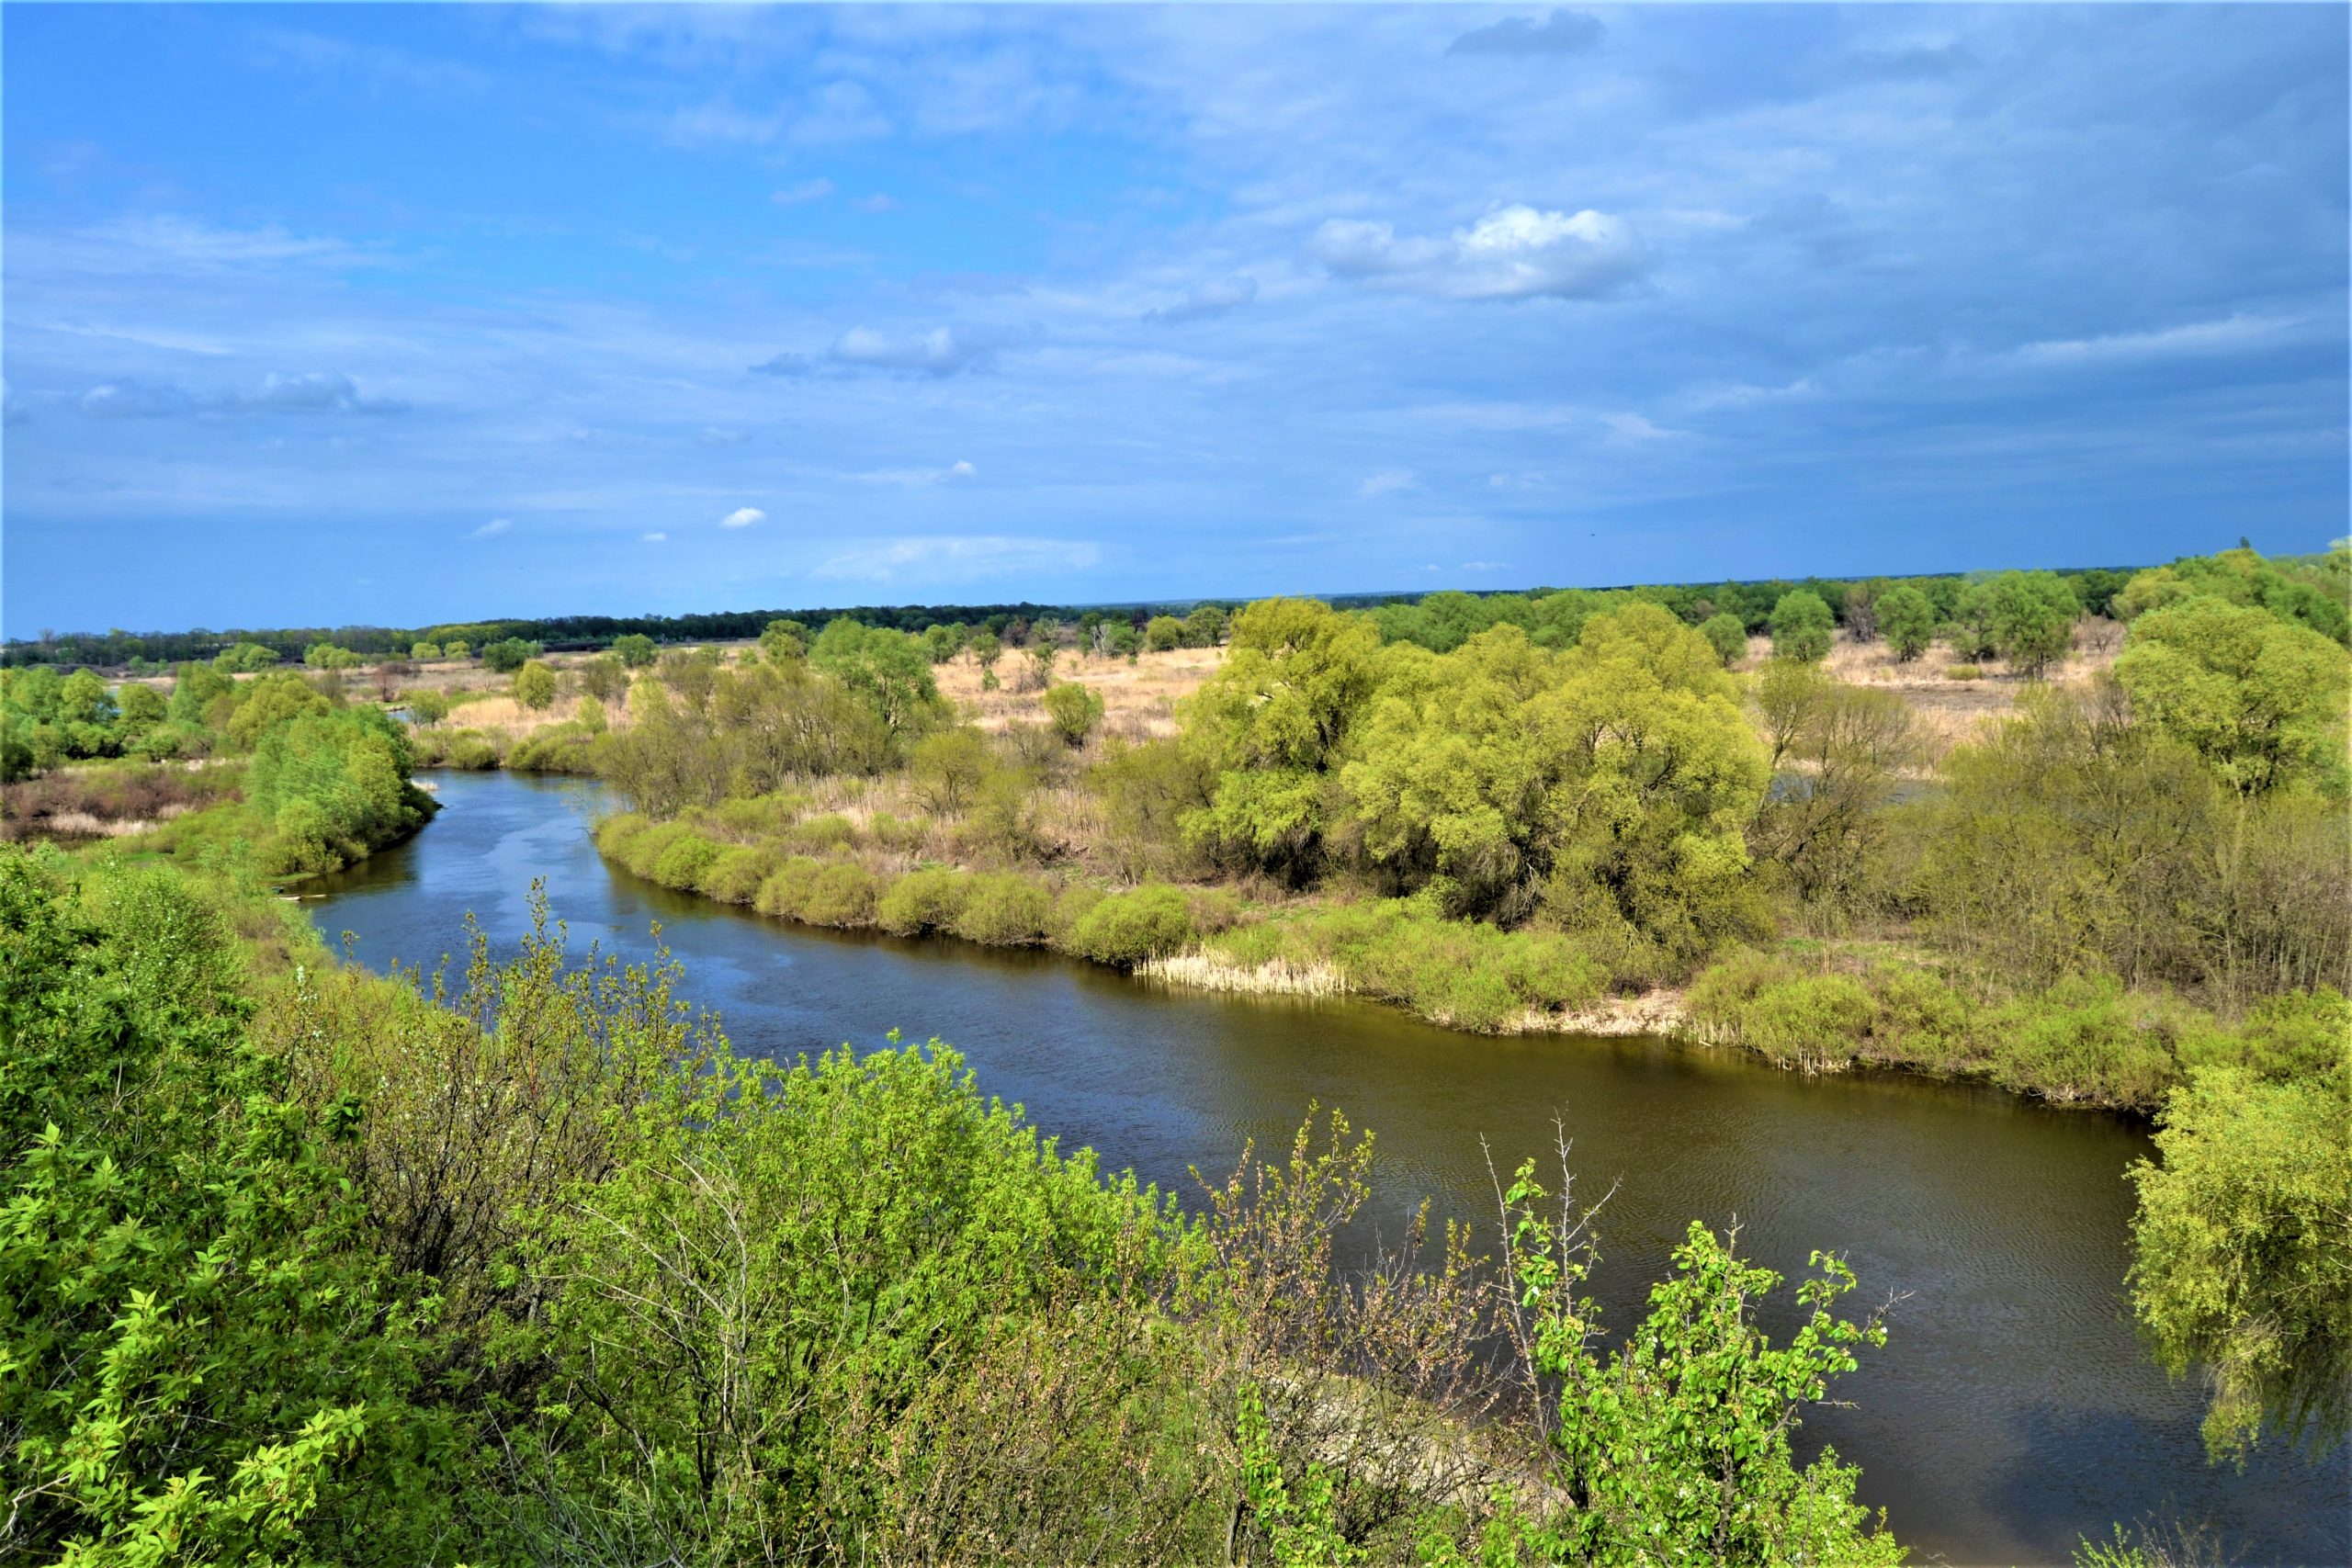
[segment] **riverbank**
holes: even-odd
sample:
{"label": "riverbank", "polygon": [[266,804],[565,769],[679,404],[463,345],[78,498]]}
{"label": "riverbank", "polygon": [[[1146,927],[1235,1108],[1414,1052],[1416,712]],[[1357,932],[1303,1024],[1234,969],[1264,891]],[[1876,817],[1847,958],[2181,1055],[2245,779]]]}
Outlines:
{"label": "riverbank", "polygon": [[1462,1037],[1394,1008],[1347,998],[1247,998],[1165,987],[1046,951],[785,922],[635,876],[599,854],[586,827],[611,807],[612,792],[591,780],[439,774],[447,809],[424,835],[311,886],[328,897],[301,905],[318,930],[374,970],[464,968],[468,914],[500,957],[531,932],[534,878],[579,950],[593,939],[623,965],[684,964],[680,998],[720,1016],[737,1049],[787,1063],[850,1040],[862,1051],[938,1032],[963,1050],[980,1087],[1073,1147],[1197,1199],[1189,1168],[1220,1176],[1246,1139],[1283,1145],[1312,1100],[1380,1133],[1367,1227],[1393,1240],[1426,1195],[1432,1236],[1450,1220],[1476,1225],[1471,1251],[1492,1252],[1494,1196],[1480,1143],[1504,1166],[1551,1145],[1562,1117],[1584,1197],[1616,1189],[1600,1226],[1604,1258],[1589,1284],[1611,1329],[1638,1321],[1690,1216],[1739,1222],[1742,1251],[1786,1271],[1823,1246],[1843,1250],[1872,1301],[1902,1293],[1888,1348],[1851,1379],[1853,1407],[1810,1414],[1802,1437],[1864,1467],[1864,1501],[1885,1507],[1915,1554],[1953,1562],[2064,1562],[2075,1540],[2175,1500],[2186,1516],[2211,1521],[2248,1561],[2326,1561],[2341,1543],[2328,1511],[2344,1466],[2311,1467],[2265,1445],[2245,1472],[2207,1467],[2197,1438],[2202,1384],[2165,1380],[2116,1303],[2131,1255],[2132,1164],[2154,1152],[2137,1118],[2067,1113],[1985,1087],[1882,1070],[1805,1077],[1749,1052],[1648,1038]]}
{"label": "riverbank", "polygon": [[2150,1114],[2194,1066],[2261,1058],[2327,1001],[2289,998],[2234,1025],[2168,992],[2131,990],[2109,976],[2075,977],[2041,990],[2002,995],[1894,942],[1797,941],[1731,949],[1687,983],[1616,991],[1604,966],[1571,936],[1446,919],[1423,899],[1303,900],[1270,908],[1222,889],[1150,884],[1118,891],[1048,874],[924,864],[882,870],[844,852],[859,832],[843,820],[782,840],[747,818],[729,826],[723,815],[662,822],[623,812],[597,822],[594,840],[604,858],[663,887],[807,925],[1057,951],[1163,987],[1241,994],[1359,998],[1392,1005],[1440,1027],[1477,1034],[1664,1035],[1750,1054],[1803,1075],[1876,1067],[1989,1085],[2058,1105]]}

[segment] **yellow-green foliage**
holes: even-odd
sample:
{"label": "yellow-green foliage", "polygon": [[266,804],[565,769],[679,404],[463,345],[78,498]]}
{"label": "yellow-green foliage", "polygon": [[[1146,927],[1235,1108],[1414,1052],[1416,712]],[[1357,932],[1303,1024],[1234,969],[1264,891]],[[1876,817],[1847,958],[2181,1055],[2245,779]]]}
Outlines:
{"label": "yellow-green foliage", "polygon": [[1163,885],[1148,885],[1129,892],[1109,895],[1093,902],[1071,925],[1067,942],[1069,950],[1096,962],[1128,966],[1178,951],[1194,940],[1196,933],[1189,901],[1181,890]]}
{"label": "yellow-green foliage", "polygon": [[774,851],[759,847],[739,847],[723,850],[700,874],[695,890],[721,902],[747,905],[752,903],[762,885],[775,869],[779,858]]}
{"label": "yellow-green foliage", "polygon": [[1035,945],[1047,940],[1054,921],[1055,899],[1050,890],[1035,878],[1013,872],[973,874],[951,926],[954,934],[967,941],[1003,946]]}
{"label": "yellow-green foliage", "polygon": [[1208,951],[1238,966],[1258,967],[1277,959],[1297,967],[1327,965],[1340,971],[1350,992],[1396,1002],[1434,1021],[1466,1030],[1491,1031],[1510,1027],[1521,1013],[1551,1011],[1589,1003],[1601,994],[1610,981],[1605,967],[1574,939],[1555,932],[1502,931],[1486,923],[1446,919],[1425,899],[1368,901],[1306,911],[1235,929],[1208,942]]}
{"label": "yellow-green foliage", "polygon": [[876,908],[876,922],[895,934],[910,936],[948,930],[954,923],[967,896],[971,878],[945,868],[924,868],[899,879],[882,894]]}

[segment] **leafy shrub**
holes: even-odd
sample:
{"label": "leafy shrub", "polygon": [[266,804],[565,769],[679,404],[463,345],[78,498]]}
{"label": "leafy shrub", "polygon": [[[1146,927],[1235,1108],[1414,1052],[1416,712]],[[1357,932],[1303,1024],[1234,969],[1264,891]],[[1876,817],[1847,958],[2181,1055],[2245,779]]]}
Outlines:
{"label": "leafy shrub", "polygon": [[953,933],[966,940],[994,945],[1034,945],[1045,940],[1052,924],[1055,900],[1049,889],[1034,878],[1012,872],[970,876],[960,908],[953,919]]}
{"label": "leafy shrub", "polygon": [[544,727],[529,734],[511,753],[505,765],[514,772],[593,774],[598,771],[595,764],[598,733],[582,721],[572,720]]}
{"label": "leafy shrub", "polygon": [[926,868],[899,878],[881,897],[875,910],[875,922],[895,934],[910,936],[951,928],[969,890],[971,877],[944,868]]}
{"label": "leafy shrub", "polygon": [[799,919],[813,924],[848,929],[874,923],[878,890],[875,877],[856,863],[843,862],[826,864],[809,884],[802,898]]}
{"label": "leafy shrub", "polygon": [[1067,746],[1079,747],[1101,722],[1106,710],[1102,697],[1090,687],[1074,682],[1065,682],[1047,689],[1041,700],[1054,730]]}
{"label": "leafy shrub", "polygon": [[686,829],[664,848],[652,865],[650,877],[663,886],[681,891],[695,891],[705,874],[724,852],[722,846]]}
{"label": "leafy shrub", "polygon": [[856,828],[847,817],[837,814],[827,814],[808,818],[794,826],[786,836],[791,847],[799,852],[817,854],[843,850],[854,844],[857,837]]}
{"label": "leafy shrub", "polygon": [[780,919],[799,919],[808,897],[823,868],[823,863],[807,855],[788,857],[762,881],[752,902],[760,914]]}
{"label": "leafy shrub", "polygon": [[1070,950],[1095,962],[1130,967],[1146,960],[1172,953],[1191,944],[1197,938],[1189,901],[1182,890],[1165,885],[1148,885],[1128,892],[1103,896],[1073,924],[1068,940]]}
{"label": "leafy shrub", "polygon": [[674,821],[654,824],[630,840],[621,858],[623,865],[635,875],[653,879],[655,866],[673,845],[690,836],[691,830],[685,824]]}
{"label": "leafy shrub", "polygon": [[2175,1047],[2179,1036],[2204,1027],[2195,1011],[2166,997],[2131,993],[2112,976],[2064,979],[2046,991],[2023,997],[1996,1010],[1983,1020],[1995,1080],[2014,1090],[2037,1092],[2052,1100],[2154,1108],[2179,1076]]}
{"label": "leafy shrub", "polygon": [[651,819],[638,814],[625,812],[605,818],[594,827],[594,838],[600,852],[606,858],[626,863],[628,850],[636,840],[653,826]]}
{"label": "leafy shrub", "polygon": [[758,847],[741,847],[724,850],[707,865],[696,881],[695,890],[720,902],[750,905],[777,862],[775,851]]}

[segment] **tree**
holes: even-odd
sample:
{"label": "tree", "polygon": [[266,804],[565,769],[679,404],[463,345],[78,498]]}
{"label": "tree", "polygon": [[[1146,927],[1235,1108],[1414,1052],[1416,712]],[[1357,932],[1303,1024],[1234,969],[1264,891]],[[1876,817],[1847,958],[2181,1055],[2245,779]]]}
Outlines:
{"label": "tree", "polygon": [[544,710],[550,706],[555,699],[557,683],[554,671],[541,660],[532,659],[525,662],[515,673],[512,686],[512,694],[518,703],[532,710]]}
{"label": "tree", "polygon": [[501,675],[512,675],[527,662],[547,651],[535,642],[526,642],[519,637],[508,637],[482,645],[481,660],[484,666]]}
{"label": "tree", "polygon": [[1144,647],[1152,651],[1170,651],[1180,646],[1184,637],[1184,624],[1172,615],[1161,615],[1151,617],[1144,630]]}
{"label": "tree", "polygon": [[169,705],[164,694],[143,683],[126,682],[116,689],[117,724],[126,735],[136,736],[164,721],[168,717]]}
{"label": "tree", "polygon": [[2352,1032],[2352,1010],[2332,990],[2319,999],[2323,1058],[2334,1057],[2324,1076],[2288,1082],[2236,1067],[2209,1067],[2170,1095],[2154,1137],[2162,1162],[2136,1161],[2130,1173],[2140,1192],[2131,1280],[2135,1310],[2160,1359],[2176,1377],[2201,1365],[2210,1371],[2211,1401],[2203,1433],[2214,1457],[2241,1457],[2266,1426],[2324,1448],[2346,1432],[2352,1404],[2352,1124],[2344,1041]]}
{"label": "tree", "polygon": [[589,660],[580,669],[582,689],[591,696],[602,702],[616,701],[626,694],[629,682],[626,665],[615,654],[607,653]]}
{"label": "tree", "polygon": [[1065,743],[1074,748],[1081,745],[1102,720],[1106,707],[1101,695],[1089,687],[1073,682],[1049,687],[1041,700],[1050,721]]}
{"label": "tree", "polygon": [[2193,747],[2231,787],[2252,795],[2299,777],[2314,780],[2340,793],[2344,768],[2343,735],[2352,654],[2315,631],[2257,608],[2237,606],[2212,596],[2196,596],[2143,613],[2135,619],[2115,672],[2139,714],[2156,728]]}
{"label": "tree", "polygon": [[1875,606],[1880,631],[1900,662],[1909,662],[1918,658],[1933,642],[1937,615],[1932,603],[1918,589],[1904,583],[1892,588],[1877,599]]}
{"label": "tree", "polygon": [[1577,648],[1558,654],[1535,647],[1516,626],[1496,626],[1445,657],[1408,656],[1373,703],[1342,777],[1370,856],[1414,886],[1442,877],[1456,910],[1514,923],[1543,902],[1569,926],[1609,934],[1631,930],[1677,950],[1692,950],[1724,925],[1723,899],[1748,866],[1742,834],[1765,789],[1765,762],[1712,646],[1657,605],[1639,604],[1588,622]]}
{"label": "tree", "polygon": [[447,660],[461,661],[471,657],[471,649],[469,643],[463,639],[450,639],[444,642],[444,655]]}
{"label": "tree", "polygon": [[1984,597],[1986,629],[1995,649],[2015,670],[2038,680],[2050,665],[2063,658],[2071,645],[2073,626],[2082,611],[2071,590],[2052,571],[2005,571],[1980,587]]}
{"label": "tree", "polygon": [[448,694],[445,692],[425,688],[411,692],[406,698],[406,705],[413,721],[428,727],[437,725],[447,717],[452,706]]}
{"label": "tree", "polygon": [[1221,644],[1230,617],[1222,607],[1209,603],[1193,607],[1184,620],[1184,640],[1187,646],[1213,648]]}
{"label": "tree", "polygon": [[1802,588],[1781,595],[1770,614],[1770,626],[1775,657],[1815,662],[1825,659],[1832,647],[1835,621],[1828,604],[1818,593]]}
{"label": "tree", "polygon": [[997,765],[994,753],[983,733],[967,724],[939,729],[919,739],[910,753],[909,774],[918,800],[931,812],[952,815],[964,809],[975,797],[983,783]]}
{"label": "tree", "polygon": [[613,641],[613,652],[618,656],[621,662],[633,670],[642,670],[661,656],[661,649],[653,646],[653,639],[641,632],[630,632],[627,636],[615,637]]}
{"label": "tree", "polygon": [[1186,739],[1216,779],[1209,806],[1186,815],[1185,832],[1194,842],[1305,874],[1329,820],[1328,775],[1337,771],[1347,738],[1375,688],[1382,652],[1378,631],[1360,617],[1340,615],[1318,601],[1276,598],[1250,604],[1232,619],[1231,650],[1216,674],[1188,699],[1182,712]]}
{"label": "tree", "polygon": [[1050,688],[1058,650],[1051,641],[1040,638],[1028,650],[1030,667],[1022,683],[1030,688],[1042,690]]}
{"label": "tree", "polygon": [[1747,632],[1744,623],[1737,615],[1724,611],[1712,615],[1699,626],[1700,634],[1713,647],[1724,664],[1727,666],[1745,657],[1747,645]]}
{"label": "tree", "polygon": [[410,653],[411,661],[420,663],[437,661],[444,657],[444,650],[439,644],[430,641],[417,641],[413,644]]}

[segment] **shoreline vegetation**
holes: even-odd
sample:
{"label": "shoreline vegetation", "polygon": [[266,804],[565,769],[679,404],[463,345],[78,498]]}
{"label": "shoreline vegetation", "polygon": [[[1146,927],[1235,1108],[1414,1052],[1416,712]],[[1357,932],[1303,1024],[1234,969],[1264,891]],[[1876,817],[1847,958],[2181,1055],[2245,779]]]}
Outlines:
{"label": "shoreline vegetation", "polygon": [[[2276,562],[2242,548],[2147,570],[1600,593],[1443,594],[1351,611],[1294,599],[1080,624],[768,625],[755,645],[660,649],[639,634],[569,662],[519,640],[416,649],[406,674],[321,642],[296,671],[248,643],[153,683],[39,664],[0,673],[0,749],[10,822],[155,824],[0,852],[10,1072],[0,1083],[14,1207],[0,1255],[28,1338],[0,1350],[51,1382],[17,1450],[45,1475],[34,1534],[66,1539],[424,1561],[434,1540],[696,1540],[720,1555],[789,1521],[810,1553],[923,1560],[1039,1546],[1109,1490],[1135,1502],[1139,1555],[1191,1562],[1239,1534],[1286,1565],[1387,1557],[1629,1561],[1672,1497],[1739,1496],[1740,1561],[1900,1559],[1833,1457],[1793,1467],[1786,1423],[1877,1331],[1826,1312],[1852,1279],[1819,1258],[1806,1337],[1772,1348],[1748,1315],[1772,1280],[1694,1226],[1654,1319],[1606,1357],[1574,1292],[1590,1257],[1528,1165],[1504,1184],[1492,1266],[1457,1248],[1392,1259],[1374,1292],[1333,1278],[1329,1242],[1363,1147],[1335,1118],[1326,1145],[1239,1171],[1198,1216],[1057,1153],[979,1095],[946,1049],[747,1063],[681,1012],[669,974],[571,969],[542,930],[503,970],[481,945],[459,996],[335,964],[276,885],[353,863],[419,829],[437,805],[411,775],[430,762],[597,774],[629,806],[596,827],[600,852],[656,883],[787,919],[1056,949],[1173,983],[1363,995],[1471,1032],[1682,1014],[1682,1030],[1812,1073],[1871,1063],[2154,1115],[2159,1160],[2139,1162],[2130,1293],[2154,1357],[2210,1387],[2206,1442],[2218,1460],[2269,1437],[2324,1447],[2352,1426],[2352,915],[2346,899],[2351,551]],[[1532,1445],[1431,1485],[1488,1415],[1557,1402]],[[1772,1400],[1690,1405],[1683,1357],[1752,1370]],[[789,1322],[739,1335],[769,1302],[853,1313],[815,1361]],[[1515,1334],[1521,1381],[1500,1388],[1460,1348]],[[749,1295],[704,1269],[748,1235],[767,1236]],[[673,1398],[704,1379],[758,1396],[739,1408]],[[872,1181],[872,1150],[919,1150],[918,1170]],[[747,1358],[718,1368],[664,1360],[705,1340]],[[754,1437],[741,1423],[780,1407],[808,1424]],[[362,1542],[364,1522],[390,1517],[425,1534]],[[159,1238],[143,1252],[100,1245],[126,1223]],[[645,1339],[644,1302],[678,1326]],[[2100,1563],[2153,1564],[2128,1541]],[[845,1222],[876,1247],[840,1255]]]}

